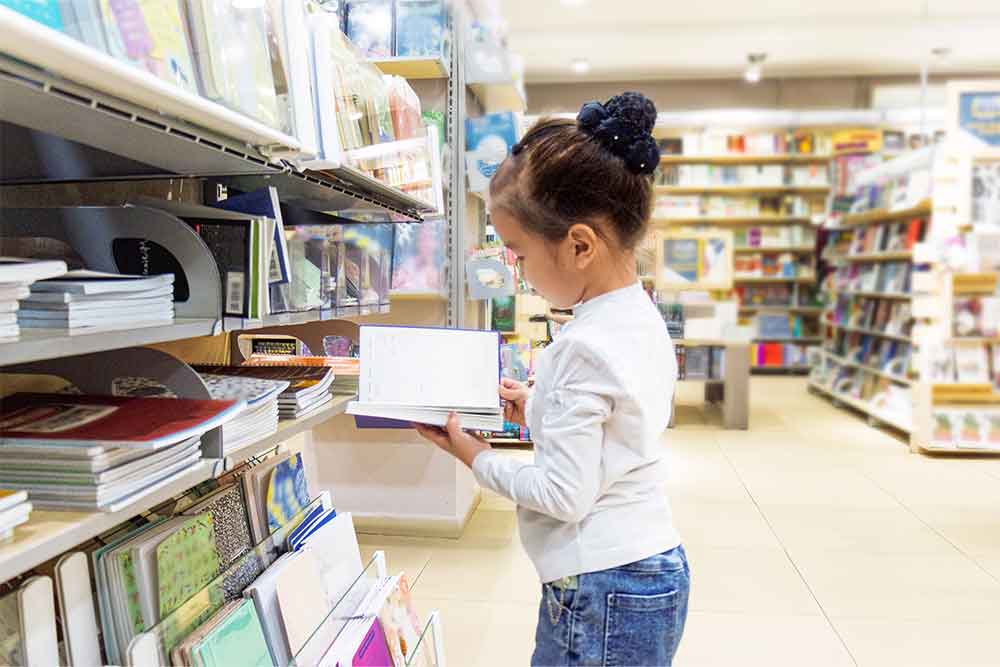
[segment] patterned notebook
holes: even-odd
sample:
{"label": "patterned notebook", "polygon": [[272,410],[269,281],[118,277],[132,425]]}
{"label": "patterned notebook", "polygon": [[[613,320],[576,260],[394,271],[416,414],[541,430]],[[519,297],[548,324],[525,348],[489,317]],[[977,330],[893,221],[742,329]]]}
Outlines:
{"label": "patterned notebook", "polygon": [[183,512],[185,516],[192,516],[206,513],[211,515],[214,529],[216,547],[220,563],[220,569],[224,569],[253,547],[242,491],[239,485],[233,484],[220,490]]}
{"label": "patterned notebook", "polygon": [[157,570],[159,593],[159,612],[161,618],[169,614],[207,585],[219,573],[220,563],[215,544],[215,535],[212,515],[206,513],[190,519],[157,547]]}
{"label": "patterned notebook", "polygon": [[268,532],[271,533],[287,524],[300,514],[310,501],[310,496],[301,454],[296,454],[283,461],[275,467],[271,474],[267,495],[267,510]]}

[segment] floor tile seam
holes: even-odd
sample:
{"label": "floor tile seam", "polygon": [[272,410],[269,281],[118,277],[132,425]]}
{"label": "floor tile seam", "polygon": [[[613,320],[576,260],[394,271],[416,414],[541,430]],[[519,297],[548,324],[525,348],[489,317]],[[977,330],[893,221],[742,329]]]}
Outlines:
{"label": "floor tile seam", "polygon": [[911,507],[899,498],[892,491],[881,484],[874,478],[866,472],[862,470],[862,474],[885,493],[892,497],[912,516],[920,523],[949,545],[959,554],[971,562],[981,571],[994,581],[1000,584],[1000,577],[989,570],[972,555],[952,540],[945,534],[923,518]]}
{"label": "floor tile seam", "polygon": [[828,626],[835,635],[853,664],[857,667],[859,664],[845,638],[834,624],[827,611],[821,603],[817,594],[806,578],[784,543],[743,478],[739,470],[729,456],[723,451],[727,463],[733,470],[746,492],[750,497],[768,528],[777,540],[787,560],[792,567],[819,609]]}

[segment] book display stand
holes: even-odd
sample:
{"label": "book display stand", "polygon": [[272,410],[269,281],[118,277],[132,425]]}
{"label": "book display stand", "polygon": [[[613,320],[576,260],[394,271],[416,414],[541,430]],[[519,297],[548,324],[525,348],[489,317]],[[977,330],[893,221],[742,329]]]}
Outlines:
{"label": "book display stand", "polygon": [[[466,234],[478,234],[482,220],[465,197],[464,122],[467,104],[477,106],[469,91],[489,98],[492,105],[517,76],[489,81],[474,89],[466,82],[466,8],[449,10],[445,27],[449,47],[434,55],[382,59],[375,64],[385,71],[431,81],[443,117],[444,174],[434,165],[440,204],[434,206],[347,163],[346,157],[316,162],[315,137],[286,132],[172,83],[6,7],[0,7],[0,136],[4,137],[0,198],[15,203],[1,212],[0,242],[42,239],[66,247],[89,270],[125,272],[115,248],[131,240],[164,250],[188,288],[182,298],[176,290],[174,321],[156,326],[75,331],[23,330],[18,338],[0,340],[0,372],[30,383],[42,376],[60,377],[86,393],[110,393],[121,378],[143,378],[170,390],[176,397],[210,398],[207,385],[184,360],[146,345],[166,346],[166,350],[199,350],[200,338],[245,330],[293,335],[322,355],[324,338],[333,334],[356,340],[358,325],[345,319],[385,314],[383,308],[279,313],[258,318],[228,316],[219,262],[195,229],[194,220],[246,221],[248,216],[211,207],[229,196],[274,187],[288,226],[419,222],[428,215],[442,215],[445,222],[445,293],[441,307],[448,326],[468,325],[462,272]],[[18,580],[63,554],[55,571],[60,580],[58,591],[44,577],[15,589],[16,600],[46,597],[54,606],[58,596],[66,655],[92,663],[94,647],[84,639],[107,631],[107,618],[86,619],[79,553],[87,542],[237,471],[245,465],[342,414],[351,397],[338,397],[306,418],[278,422],[278,431],[231,452],[223,452],[220,427],[201,436],[202,460],[192,470],[116,512],[35,510],[8,540],[0,541],[0,583],[23,584]],[[20,656],[27,656],[27,664],[49,664],[56,646],[55,613],[36,609],[27,618],[53,617],[52,625],[37,623],[21,633]],[[124,655],[104,655],[115,664],[171,664],[160,633],[166,626],[138,635]],[[444,665],[440,617],[430,614],[407,663],[415,664],[415,656],[425,653],[427,664]],[[197,195],[172,199],[155,186],[156,198],[137,184],[191,182]],[[87,200],[88,189],[138,186],[125,197]],[[235,336],[211,348],[227,350],[224,360],[239,359]],[[315,107],[313,100],[294,99],[294,113]],[[264,547],[253,550],[265,563],[278,555]],[[376,564],[375,576],[385,577],[384,558]],[[336,615],[354,616],[355,609],[338,608]],[[304,88],[291,80],[290,95]],[[39,585],[49,584],[45,595],[37,595]]]}

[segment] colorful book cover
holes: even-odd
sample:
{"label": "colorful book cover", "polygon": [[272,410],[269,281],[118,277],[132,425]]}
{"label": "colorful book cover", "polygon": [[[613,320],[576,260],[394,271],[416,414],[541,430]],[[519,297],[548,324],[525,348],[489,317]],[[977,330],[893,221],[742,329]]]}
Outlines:
{"label": "colorful book cover", "polygon": [[491,317],[491,330],[510,333],[515,331],[516,309],[516,296],[497,297],[492,300]]}
{"label": "colorful book cover", "polygon": [[378,618],[372,621],[371,626],[356,652],[351,663],[352,667],[388,667],[395,664],[389,652],[382,626]]}
{"label": "colorful book cover", "polygon": [[146,629],[142,613],[142,608],[132,553],[131,549],[124,549],[118,553],[118,565],[125,596],[125,605],[134,633],[138,634]]}
{"label": "colorful book cover", "polygon": [[157,546],[156,553],[160,618],[167,616],[200,591],[220,573],[220,561],[216,546],[214,524],[211,514],[206,513],[192,518]]}
{"label": "colorful book cover", "polygon": [[516,116],[511,112],[488,114],[478,118],[466,118],[466,155],[469,177],[469,189],[474,192],[486,192],[491,179],[518,139],[518,122]]}
{"label": "colorful book cover", "polygon": [[106,446],[150,448],[175,443],[219,425],[240,408],[242,403],[234,401],[124,397],[27,393],[20,393],[4,398],[0,403],[0,444],[36,444],[53,443],[71,445],[90,443]]}
{"label": "colorful book cover", "polygon": [[442,55],[446,28],[446,14],[443,0],[396,0],[395,56],[400,57],[437,56]]}
{"label": "colorful book cover", "polygon": [[442,219],[429,221],[419,224],[413,223],[397,225],[394,240],[392,286],[392,290],[419,292],[442,292],[445,288],[445,272],[446,222]]}
{"label": "colorful book cover", "polygon": [[270,654],[259,618],[252,600],[246,599],[224,618],[220,620],[192,650],[193,663],[205,667],[225,667],[229,665],[237,665],[249,667],[270,667],[272,663]]}
{"label": "colorful book cover", "polygon": [[393,667],[429,667],[423,658],[427,655],[422,653],[412,663],[421,632],[421,624],[412,603],[409,584],[405,575],[400,575],[397,585],[387,597],[379,613],[379,620],[392,661]]}
{"label": "colorful book cover", "polygon": [[64,22],[59,0],[0,0],[0,5],[5,6],[37,22],[59,31],[64,31]]}
{"label": "colorful book cover", "polygon": [[193,506],[183,513],[190,516],[206,513],[211,517],[214,531],[214,537],[221,569],[226,568],[237,559],[252,549],[253,545],[241,488],[240,484],[232,484]]}
{"label": "colorful book cover", "polygon": [[387,58],[393,56],[393,0],[350,0],[347,4],[346,34],[365,57],[370,59]]}
{"label": "colorful book cover", "polygon": [[297,454],[283,461],[275,467],[271,474],[267,492],[267,510],[268,532],[272,533],[292,521],[309,505],[310,499],[306,476],[301,454]]}

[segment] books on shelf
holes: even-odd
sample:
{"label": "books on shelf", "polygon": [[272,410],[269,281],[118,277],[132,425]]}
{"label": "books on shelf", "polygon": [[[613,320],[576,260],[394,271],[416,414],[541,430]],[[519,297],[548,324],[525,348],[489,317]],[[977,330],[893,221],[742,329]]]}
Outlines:
{"label": "books on shelf", "polygon": [[734,247],[739,248],[781,249],[790,247],[797,248],[814,246],[816,238],[816,233],[813,227],[801,225],[766,225],[764,226],[741,226],[734,229]]}
{"label": "books on shelf", "polygon": [[657,177],[657,184],[683,187],[716,186],[757,187],[812,186],[828,186],[826,168],[820,164],[812,165],[785,166],[778,164],[736,165],[692,164],[662,165]]}
{"label": "books on shelf", "polygon": [[64,261],[35,260],[7,257],[0,257],[0,340],[20,336],[19,313],[22,300],[30,296],[30,286],[37,281],[53,278],[65,274],[68,267]]}
{"label": "books on shelf", "polygon": [[16,527],[27,522],[33,506],[28,500],[27,493],[22,490],[0,488],[0,541],[12,535]]}
{"label": "books on shelf", "polygon": [[259,367],[285,366],[321,367],[333,369],[334,379],[330,387],[331,392],[335,395],[355,395],[358,390],[358,380],[360,373],[360,359],[354,357],[330,356],[287,355],[257,353],[252,355],[244,362],[244,366]]}
{"label": "books on shelf", "polygon": [[473,331],[409,327],[361,326],[361,377],[358,400],[348,404],[347,413],[355,415],[359,426],[386,426],[405,427],[414,422],[444,426],[450,412],[456,412],[463,428],[485,431],[503,431],[503,418],[497,390],[500,373],[499,355],[500,335],[492,331]]}
{"label": "books on shelf", "polygon": [[660,194],[656,196],[654,217],[664,219],[686,219],[703,217],[716,218],[788,217],[797,218],[809,217],[823,213],[821,198],[815,195],[808,196],[798,195],[696,195]]}
{"label": "books on shelf", "polygon": [[832,153],[833,144],[830,134],[803,130],[747,132],[734,132],[718,129],[709,129],[701,132],[687,132],[680,136],[660,139],[659,142],[665,154],[678,154],[697,156],[752,155],[750,156],[793,155],[813,155],[824,156]]}
{"label": "books on shelf", "polygon": [[935,449],[962,449],[1000,451],[1000,410],[993,408],[976,408],[971,407],[934,408],[932,412],[933,425],[929,447]]}
{"label": "books on shelf", "polygon": [[306,417],[333,400],[331,389],[334,379],[334,373],[331,368],[319,366],[300,366],[287,364],[280,366],[235,366],[193,365],[194,369],[201,374],[249,377],[288,382],[289,386],[278,396],[279,419],[294,419]]}
{"label": "books on shelf", "polygon": [[138,276],[83,270],[75,270],[58,277],[37,282],[31,286],[31,293],[22,300],[17,322],[25,328],[65,329],[70,330],[87,327],[106,327],[131,328],[137,325],[153,325],[172,321],[174,317],[173,285],[174,274]]}

